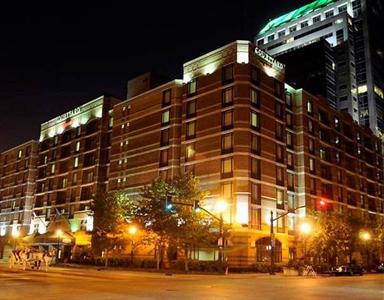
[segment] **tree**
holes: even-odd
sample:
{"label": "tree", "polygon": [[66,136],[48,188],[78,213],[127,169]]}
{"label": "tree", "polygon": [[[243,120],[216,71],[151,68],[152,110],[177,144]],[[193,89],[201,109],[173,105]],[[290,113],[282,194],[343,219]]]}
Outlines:
{"label": "tree", "polygon": [[[157,236],[156,243],[156,249],[158,264],[158,269],[163,260],[165,246],[174,245],[179,248],[183,249],[185,260],[185,270],[188,271],[188,259],[190,249],[198,245],[207,244],[212,240],[217,238],[215,234],[210,233],[210,228],[216,225],[213,219],[202,213],[197,213],[193,208],[194,201],[199,201],[201,204],[208,193],[200,191],[198,179],[192,175],[189,174],[170,182],[165,181],[159,178],[153,181],[152,184],[144,188],[139,198],[129,201],[132,204],[126,212],[127,218],[133,222],[139,224],[149,232],[153,233]],[[176,204],[169,208],[165,208],[166,199],[171,196]]]}
{"label": "tree", "polygon": [[124,194],[120,192],[114,193],[97,193],[94,200],[92,207],[94,219],[94,231],[92,237],[92,249],[95,255],[99,255],[104,251],[106,257],[105,264],[108,265],[108,253],[116,247],[121,246],[124,242],[121,237],[124,223],[126,223],[124,213],[127,208],[127,200]]}

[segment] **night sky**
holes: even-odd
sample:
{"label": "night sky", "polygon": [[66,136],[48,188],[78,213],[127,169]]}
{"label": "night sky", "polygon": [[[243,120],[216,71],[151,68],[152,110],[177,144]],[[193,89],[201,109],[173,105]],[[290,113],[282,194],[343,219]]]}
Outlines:
{"label": "night sky", "polygon": [[29,7],[19,2],[13,7],[2,7],[0,18],[0,151],[17,145],[33,138],[38,140],[40,124],[56,116],[106,93],[124,98],[126,93],[126,83],[128,79],[148,71],[153,70],[167,75],[171,78],[182,78],[182,63],[220,47],[237,39],[253,40],[254,36],[267,21],[309,2],[300,0],[278,0],[230,1],[191,1],[173,2],[156,1],[154,5],[149,1],[136,1],[135,6],[129,7],[132,2],[125,2],[121,6],[106,2],[101,7],[94,2],[88,6],[71,5],[70,2],[55,2],[50,6],[39,6],[34,1]]}

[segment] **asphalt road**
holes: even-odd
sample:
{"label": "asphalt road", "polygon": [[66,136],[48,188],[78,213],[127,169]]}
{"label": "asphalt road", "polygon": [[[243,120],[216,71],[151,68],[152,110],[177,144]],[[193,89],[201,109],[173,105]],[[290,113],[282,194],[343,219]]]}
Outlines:
{"label": "asphalt road", "polygon": [[292,277],[277,275],[272,277],[267,274],[242,274],[216,275],[187,275],[175,274],[169,277],[162,273],[154,273],[119,271],[113,271],[79,268],[51,268],[47,273],[43,271],[33,271],[9,270],[4,266],[0,266],[0,299],[53,299],[57,300],[96,299],[133,299],[218,299],[222,300],[229,299],[241,300],[252,299],[285,299],[305,300],[312,299],[357,299],[361,300],[368,299],[384,300],[384,274],[371,274],[353,277],[318,277],[314,278]]}

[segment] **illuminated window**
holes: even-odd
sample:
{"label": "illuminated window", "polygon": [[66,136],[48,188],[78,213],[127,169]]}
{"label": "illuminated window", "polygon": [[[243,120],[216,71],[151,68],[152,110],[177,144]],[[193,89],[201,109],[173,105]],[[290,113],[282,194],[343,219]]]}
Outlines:
{"label": "illuminated window", "polygon": [[231,110],[223,112],[222,113],[222,129],[225,129],[223,130],[229,129],[233,127],[233,111]]}
{"label": "illuminated window", "polygon": [[55,172],[55,164],[52,164],[51,167],[51,174],[54,174]]}
{"label": "illuminated window", "polygon": [[232,198],[233,189],[233,185],[232,182],[229,182],[222,184],[222,195],[224,199],[228,202],[230,202]]}
{"label": "illuminated window", "polygon": [[233,151],[233,135],[234,134],[230,133],[222,136],[222,153],[229,153]]}
{"label": "illuminated window", "polygon": [[222,105],[225,106],[231,105],[233,102],[233,91],[232,87],[230,88],[224,89],[222,92]]}
{"label": "illuminated window", "polygon": [[289,152],[287,154],[287,168],[293,170],[294,168],[294,161],[293,154]]}
{"label": "illuminated window", "polygon": [[295,198],[294,194],[290,194],[290,192],[287,196],[288,202],[288,209],[292,209],[296,208],[295,202]]}
{"label": "illuminated window", "polygon": [[21,158],[22,156],[22,150],[19,150],[18,153],[18,158]]}
{"label": "illuminated window", "polygon": [[58,143],[58,136],[55,136],[54,139],[54,145],[57,145]]}
{"label": "illuminated window", "polygon": [[170,111],[168,110],[164,111],[162,113],[162,125],[166,125],[169,124],[170,120]]}
{"label": "illuminated window", "polygon": [[189,121],[186,125],[186,137],[187,139],[194,138],[195,138],[196,134],[196,122],[194,121],[190,122]]}
{"label": "illuminated window", "polygon": [[76,169],[79,165],[79,157],[77,157],[79,156],[75,157],[74,162],[74,166]]}
{"label": "illuminated window", "polygon": [[286,93],[286,104],[287,108],[292,108],[293,103],[292,100],[292,94],[290,93]]}
{"label": "illuminated window", "polygon": [[233,158],[224,158],[226,159],[222,159],[222,168],[221,170],[222,176],[232,176],[233,168]]}
{"label": "illuminated window", "polygon": [[194,79],[189,82],[188,81],[187,88],[187,95],[190,96],[196,94],[197,90],[197,84],[196,79]]}
{"label": "illuminated window", "polygon": [[72,179],[72,185],[76,184],[77,182],[77,173],[74,173]]}
{"label": "illuminated window", "polygon": [[309,158],[309,169],[311,173],[314,173],[315,171],[315,160],[313,158]]}
{"label": "illuminated window", "polygon": [[282,163],[284,162],[284,158],[283,147],[282,145],[276,144],[276,161]]}
{"label": "illuminated window", "polygon": [[114,118],[111,116],[110,116],[108,125],[110,129],[111,128],[113,127]]}
{"label": "illuminated window", "polygon": [[314,132],[314,128],[313,121],[312,119],[308,119],[308,132],[313,134]]}
{"label": "illuminated window", "polygon": [[187,117],[192,117],[196,115],[196,100],[192,100],[192,101],[187,102],[186,107],[186,111]]}
{"label": "illuminated window", "polygon": [[320,158],[323,160],[327,159],[326,158],[326,153],[325,149],[321,148],[320,151]]}
{"label": "illuminated window", "polygon": [[277,220],[277,232],[282,233],[286,232],[285,231],[285,216],[281,216],[283,215],[279,213],[277,213],[277,217],[280,217]]}
{"label": "illuminated window", "polygon": [[77,141],[76,143],[75,150],[76,152],[80,151],[80,141]]}
{"label": "illuminated window", "polygon": [[171,89],[170,89],[163,91],[162,106],[167,106],[171,104]]}
{"label": "illuminated window", "polygon": [[193,142],[192,144],[188,144],[186,147],[186,159],[189,160],[195,156],[195,145]]}
{"label": "illuminated window", "polygon": [[289,132],[287,132],[286,137],[287,140],[286,141],[287,147],[292,149],[293,147],[293,135]]}
{"label": "illuminated window", "polygon": [[251,127],[255,129],[259,129],[260,127],[260,117],[259,113],[255,112],[256,111],[251,111]]}
{"label": "illuminated window", "polygon": [[251,105],[256,106],[254,107],[259,107],[260,101],[260,92],[256,90],[251,88],[250,91],[250,101]]}
{"label": "illuminated window", "polygon": [[284,207],[284,191],[279,189],[276,189],[276,203],[277,207]]}
{"label": "illuminated window", "polygon": [[63,178],[62,183],[62,188],[66,188],[67,187],[68,179],[67,178]]}
{"label": "illuminated window", "polygon": [[287,127],[292,128],[293,126],[293,115],[290,113],[286,113],[286,123]]}
{"label": "illuminated window", "polygon": [[307,102],[307,110],[308,114],[312,115],[313,113],[313,102],[309,100]]}

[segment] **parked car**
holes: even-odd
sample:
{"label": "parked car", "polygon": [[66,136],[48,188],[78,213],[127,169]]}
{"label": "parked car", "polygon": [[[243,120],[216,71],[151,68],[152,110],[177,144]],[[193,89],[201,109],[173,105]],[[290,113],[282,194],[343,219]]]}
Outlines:
{"label": "parked car", "polygon": [[364,270],[361,266],[355,265],[344,265],[337,267],[334,269],[333,274],[337,276],[346,275],[352,276],[353,275],[358,275],[362,276],[364,272]]}
{"label": "parked car", "polygon": [[384,262],[382,262],[377,266],[376,271],[379,273],[384,273]]}

